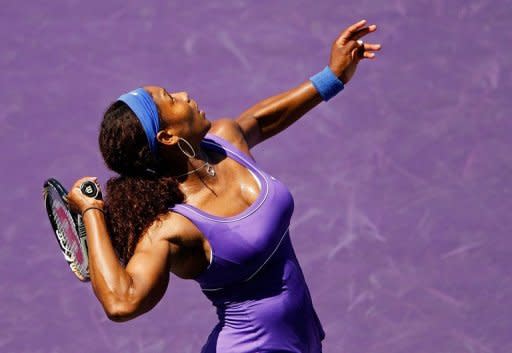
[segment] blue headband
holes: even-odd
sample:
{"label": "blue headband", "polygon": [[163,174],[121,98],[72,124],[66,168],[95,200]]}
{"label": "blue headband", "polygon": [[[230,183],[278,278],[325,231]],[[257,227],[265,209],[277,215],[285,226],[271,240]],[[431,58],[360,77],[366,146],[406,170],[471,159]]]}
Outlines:
{"label": "blue headband", "polygon": [[144,130],[148,140],[150,149],[153,154],[156,155],[157,147],[156,136],[160,128],[157,108],[152,98],[148,92],[142,88],[139,88],[122,95],[118,99],[118,101],[122,101],[128,105],[138,118]]}

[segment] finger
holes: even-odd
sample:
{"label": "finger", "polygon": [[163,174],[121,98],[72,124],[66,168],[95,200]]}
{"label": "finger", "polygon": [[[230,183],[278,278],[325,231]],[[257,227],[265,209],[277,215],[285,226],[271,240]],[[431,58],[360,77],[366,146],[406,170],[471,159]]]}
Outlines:
{"label": "finger", "polygon": [[[350,41],[350,42],[346,44],[346,46],[349,50],[353,59],[358,61],[364,58],[369,58],[373,57],[372,55],[368,55],[366,54],[365,45],[362,41],[363,40],[359,40],[357,41]],[[372,53],[369,49],[368,54]]]}
{"label": "finger", "polygon": [[356,23],[355,23],[344,30],[343,30],[339,36],[338,40],[335,42],[338,42],[343,45],[344,44],[349,40],[350,40],[352,35],[357,32],[366,24],[366,20],[362,20]]}
{"label": "finger", "polygon": [[372,59],[376,58],[376,57],[375,53],[369,52],[364,52],[363,55],[363,57],[368,59]]}
{"label": "finger", "polygon": [[383,47],[379,44],[364,43],[364,50],[367,51],[377,51],[381,49]]}
{"label": "finger", "polygon": [[340,37],[340,39],[346,42],[346,41],[351,40],[356,40],[372,32],[376,31],[377,27],[375,24],[365,27],[361,26],[354,31],[349,34],[348,37],[343,37],[345,36]]}
{"label": "finger", "polygon": [[354,33],[360,29],[360,28],[366,24],[366,20],[364,19],[353,24],[346,28],[345,33]]}
{"label": "finger", "polygon": [[90,180],[93,182],[99,187],[100,187],[100,185],[98,181],[98,178],[96,177],[94,177]]}
{"label": "finger", "polygon": [[355,47],[350,51],[351,55],[351,58],[356,61],[358,61],[363,58],[364,52],[364,50],[362,46],[358,46],[356,43],[356,47]]}
{"label": "finger", "polygon": [[375,32],[377,28],[376,25],[372,25],[367,27],[366,27],[359,30],[355,33],[354,33],[350,39],[353,40],[357,40],[361,38],[370,33]]}
{"label": "finger", "polygon": [[81,185],[86,182],[89,181],[95,182],[97,185],[97,181],[96,183],[97,178],[95,177],[87,176],[79,179],[74,183],[73,188],[77,188],[80,189]]}
{"label": "finger", "polygon": [[88,181],[97,182],[97,177],[89,176],[87,176],[82,178],[78,181],[84,182]]}
{"label": "finger", "polygon": [[353,53],[353,52],[363,48],[363,47],[362,43],[358,43],[357,41],[351,41],[353,40],[349,41],[344,45],[344,46],[348,52]]}

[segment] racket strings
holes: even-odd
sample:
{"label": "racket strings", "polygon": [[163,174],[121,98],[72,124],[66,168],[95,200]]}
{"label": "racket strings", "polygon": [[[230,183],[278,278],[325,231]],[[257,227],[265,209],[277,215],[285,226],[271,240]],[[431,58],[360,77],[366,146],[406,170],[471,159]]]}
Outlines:
{"label": "racket strings", "polygon": [[81,280],[85,281],[89,280],[88,259],[88,253],[86,237],[86,230],[80,215],[77,215],[70,210],[66,198],[67,192],[63,186],[55,179],[48,179],[45,183],[43,191],[47,212],[60,248],[61,252],[73,273]]}
{"label": "racket strings", "polygon": [[88,262],[86,261],[87,257],[83,250],[86,245],[83,239],[86,237],[85,229],[83,222],[79,222],[78,233],[74,226],[74,220],[72,214],[64,204],[54,199],[52,203],[52,207],[54,211],[53,218],[57,227],[56,234],[66,260],[68,261],[73,272],[81,274],[88,274]]}
{"label": "racket strings", "polygon": [[75,231],[72,226],[70,222],[72,218],[71,214],[68,213],[64,206],[57,203],[53,203],[52,207],[53,206],[56,211],[53,218],[57,226],[57,231],[56,231],[58,239],[66,257],[66,258],[72,261],[76,260],[74,254],[79,250],[78,245],[73,237],[75,235]]}

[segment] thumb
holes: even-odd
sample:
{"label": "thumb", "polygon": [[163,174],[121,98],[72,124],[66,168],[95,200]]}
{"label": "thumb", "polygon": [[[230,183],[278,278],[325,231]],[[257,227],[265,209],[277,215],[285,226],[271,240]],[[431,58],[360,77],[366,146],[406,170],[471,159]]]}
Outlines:
{"label": "thumb", "polygon": [[359,40],[357,41],[354,40],[347,43],[347,49],[350,53],[352,59],[355,60],[359,60],[363,57],[364,51],[364,46],[363,42]]}
{"label": "thumb", "polygon": [[357,50],[363,46],[361,42],[354,40],[350,40],[352,41],[348,41],[345,45],[345,50],[346,48],[347,52],[352,53]]}

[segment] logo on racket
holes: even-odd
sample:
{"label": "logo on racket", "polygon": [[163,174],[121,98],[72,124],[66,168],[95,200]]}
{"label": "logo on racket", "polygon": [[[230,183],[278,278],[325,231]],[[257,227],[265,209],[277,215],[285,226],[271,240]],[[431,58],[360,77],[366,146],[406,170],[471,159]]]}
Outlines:
{"label": "logo on racket", "polygon": [[92,194],[94,191],[93,187],[92,187],[89,185],[85,187],[85,192],[88,194]]}

